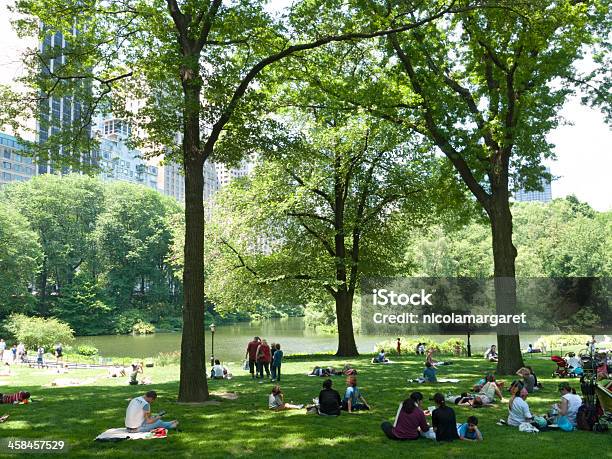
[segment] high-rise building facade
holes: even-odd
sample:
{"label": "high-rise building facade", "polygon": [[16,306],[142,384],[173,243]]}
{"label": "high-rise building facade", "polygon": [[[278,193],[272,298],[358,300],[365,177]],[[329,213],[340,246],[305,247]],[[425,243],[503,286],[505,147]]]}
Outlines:
{"label": "high-rise building facade", "polygon": [[[552,199],[552,195],[551,182],[544,178],[540,178],[540,184],[542,188],[542,191],[526,191],[523,187],[516,192],[514,197],[516,201],[521,202],[530,202],[534,201],[541,202],[550,202]],[[546,167],[546,172],[550,174],[550,169]]]}
{"label": "high-rise building facade", "polygon": [[94,134],[100,142],[97,154],[100,170],[100,178],[105,181],[123,181],[143,185],[158,190],[158,170],[157,166],[149,164],[142,156],[138,150],[130,149],[126,144],[130,131],[129,125],[124,120],[115,118],[98,119]]}
{"label": "high-rise building facade", "polygon": [[4,133],[0,133],[0,185],[16,181],[23,181],[27,180],[36,174],[36,167],[31,157],[23,156],[23,147],[19,143],[15,137]]}
{"label": "high-rise building facade", "polygon": [[[40,115],[38,122],[38,143],[44,145],[51,137],[72,126],[84,116],[84,109],[82,101],[77,97],[66,95],[60,96],[52,95],[41,100]],[[65,57],[61,52],[67,45],[64,35],[59,32],[46,34],[39,48],[42,58],[42,64],[41,73],[46,74],[56,71],[61,65],[65,64]],[[57,171],[57,166],[50,162],[38,162],[38,174],[61,172],[69,172],[68,168],[63,166]],[[94,155],[85,152],[80,154],[79,162],[86,165],[96,164]],[[82,135],[89,137],[91,133],[91,125],[86,125]],[[63,145],[58,147],[60,156],[65,153]],[[76,36],[78,32],[75,26],[71,33]],[[79,84],[88,85],[86,80]]]}

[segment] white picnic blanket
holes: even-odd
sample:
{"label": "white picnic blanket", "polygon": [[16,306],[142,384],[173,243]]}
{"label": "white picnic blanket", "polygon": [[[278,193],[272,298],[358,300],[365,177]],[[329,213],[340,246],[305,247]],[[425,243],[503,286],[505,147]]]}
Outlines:
{"label": "white picnic blanket", "polygon": [[136,432],[134,433],[130,432],[125,428],[111,428],[102,433],[95,438],[96,441],[109,441],[132,440],[137,440],[146,439],[157,438],[159,437],[154,437],[152,432]]}

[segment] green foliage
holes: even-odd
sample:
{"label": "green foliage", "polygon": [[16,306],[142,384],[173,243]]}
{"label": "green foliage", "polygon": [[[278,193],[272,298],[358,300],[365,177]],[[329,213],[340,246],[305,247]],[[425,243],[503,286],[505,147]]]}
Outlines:
{"label": "green foliage", "polygon": [[141,322],[145,322],[143,315],[143,312],[135,309],[132,309],[121,312],[114,320],[114,333],[119,334],[127,334],[132,333],[135,324]]}
{"label": "green foliage", "polygon": [[137,321],[132,327],[132,333],[142,335],[155,333],[155,327],[153,324],[141,321]]}
{"label": "green foliage", "polygon": [[586,346],[586,343],[590,341],[591,337],[587,335],[545,335],[539,337],[536,341],[534,345],[535,348],[540,348],[545,347],[548,352],[555,350],[559,350],[564,347],[570,346],[581,345]]}
{"label": "green foliage", "polygon": [[449,355],[463,355],[467,349],[465,340],[457,338],[451,338],[440,344],[440,354]]}
{"label": "green foliage", "polygon": [[[425,349],[433,349],[438,353],[441,349],[441,345],[433,340],[422,336],[416,337],[401,337],[401,352],[405,355],[414,355],[416,351],[416,348],[419,343],[423,343],[425,345]],[[396,345],[396,340],[386,340],[376,344],[376,350],[383,349],[388,353],[393,354],[397,354]]]}
{"label": "green foliage", "polygon": [[88,356],[93,356],[98,354],[99,352],[98,348],[94,346],[90,345],[79,345],[77,348],[77,352],[79,355]]}
{"label": "green foliage", "polygon": [[4,326],[15,338],[18,342],[23,342],[27,349],[36,349],[39,345],[48,350],[58,343],[69,344],[74,340],[74,333],[69,325],[55,318],[30,317],[22,314],[13,313],[6,321]]}
{"label": "green foliage", "polygon": [[29,307],[27,287],[29,281],[36,270],[42,258],[42,250],[36,233],[32,231],[27,220],[13,208],[3,202],[0,205],[0,319],[13,311],[27,311]]}
{"label": "green foliage", "polygon": [[172,365],[177,365],[180,361],[180,352],[177,351],[173,352],[160,352],[155,359],[155,365],[160,367],[164,367]]}

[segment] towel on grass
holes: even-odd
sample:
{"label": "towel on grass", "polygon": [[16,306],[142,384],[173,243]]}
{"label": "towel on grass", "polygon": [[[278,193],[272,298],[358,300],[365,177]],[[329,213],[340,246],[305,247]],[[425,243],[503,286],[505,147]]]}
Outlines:
{"label": "towel on grass", "polygon": [[167,430],[163,428],[155,429],[149,432],[130,432],[125,428],[110,428],[95,438],[96,441],[110,441],[133,440],[139,440],[157,438],[163,438],[167,437]]}

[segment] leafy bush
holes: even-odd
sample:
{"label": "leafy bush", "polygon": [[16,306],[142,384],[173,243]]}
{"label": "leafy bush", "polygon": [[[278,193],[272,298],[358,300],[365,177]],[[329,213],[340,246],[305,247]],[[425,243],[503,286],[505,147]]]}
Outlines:
{"label": "leafy bush", "polygon": [[587,335],[544,335],[539,337],[534,346],[536,348],[540,348],[544,347],[548,350],[559,349],[562,347],[578,345],[584,345],[591,340],[591,337]]}
{"label": "leafy bush", "polygon": [[460,350],[461,355],[466,352],[466,344],[463,339],[455,338],[450,338],[442,343],[440,346],[440,353],[447,355],[456,355],[456,350]]}
{"label": "leafy bush", "polygon": [[136,323],[144,321],[143,312],[135,309],[130,309],[121,313],[116,317],[114,321],[115,325],[114,332],[117,334],[128,334],[133,332],[133,328]]}
{"label": "leafy bush", "polygon": [[132,332],[135,334],[142,334],[140,335],[156,333],[155,332],[155,327],[153,324],[146,322],[142,321],[139,321],[134,324],[132,328]]}
{"label": "leafy bush", "polygon": [[98,348],[94,346],[90,345],[79,345],[77,348],[77,352],[79,355],[88,356],[93,356],[98,354],[99,352]]}
{"label": "leafy bush", "polygon": [[[426,349],[432,348],[439,352],[441,351],[441,345],[437,343],[429,338],[421,337],[413,337],[409,338],[401,337],[401,350],[403,354],[415,354],[416,348],[418,343],[423,343]],[[386,340],[376,344],[376,351],[382,348],[388,353],[393,354],[397,354],[396,347],[396,340]]]}
{"label": "leafy bush", "polygon": [[22,314],[12,314],[5,324],[5,328],[14,336],[17,341],[23,342],[27,349],[34,349],[40,345],[46,349],[50,349],[58,342],[66,344],[74,341],[74,332],[69,325],[55,318],[30,317]]}
{"label": "leafy bush", "polygon": [[163,352],[159,353],[155,360],[155,365],[162,367],[172,365],[178,365],[180,362],[180,355],[181,355],[179,351],[172,352]]}
{"label": "leafy bush", "polygon": [[162,331],[180,331],[182,328],[182,317],[165,317],[161,319],[155,324],[157,330]]}

